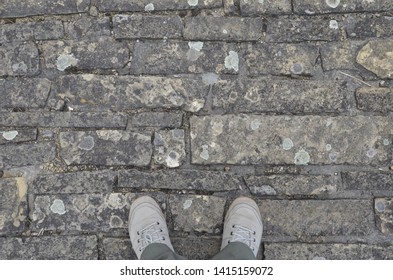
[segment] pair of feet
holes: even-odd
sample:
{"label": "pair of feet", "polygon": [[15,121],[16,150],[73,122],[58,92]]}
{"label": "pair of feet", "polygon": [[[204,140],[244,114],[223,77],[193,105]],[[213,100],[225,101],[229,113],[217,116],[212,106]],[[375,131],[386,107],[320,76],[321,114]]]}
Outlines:
{"label": "pair of feet", "polygon": [[[158,204],[151,197],[143,196],[134,201],[131,207],[129,217],[129,233],[133,248],[139,260],[147,246],[153,243],[161,243],[166,245],[173,251],[173,247],[170,240],[165,218]],[[256,257],[261,241],[263,228],[262,221],[259,209],[255,202],[251,199],[246,197],[239,197],[233,202],[229,208],[225,218],[221,251],[231,242],[242,242],[248,246]]]}

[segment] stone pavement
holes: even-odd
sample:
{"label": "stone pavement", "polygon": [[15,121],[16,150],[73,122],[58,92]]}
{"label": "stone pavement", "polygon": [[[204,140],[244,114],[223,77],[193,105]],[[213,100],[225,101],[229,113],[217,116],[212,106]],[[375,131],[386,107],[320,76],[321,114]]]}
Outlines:
{"label": "stone pavement", "polygon": [[135,259],[128,236],[127,221],[129,206],[138,195],[149,194],[159,202],[165,212],[175,250],[192,259],[209,258],[219,251],[224,214],[235,197],[245,195],[254,197],[261,209],[264,225],[263,245],[259,257],[269,259],[393,259],[393,0],[41,0],[1,0],[0,10],[0,259]]}

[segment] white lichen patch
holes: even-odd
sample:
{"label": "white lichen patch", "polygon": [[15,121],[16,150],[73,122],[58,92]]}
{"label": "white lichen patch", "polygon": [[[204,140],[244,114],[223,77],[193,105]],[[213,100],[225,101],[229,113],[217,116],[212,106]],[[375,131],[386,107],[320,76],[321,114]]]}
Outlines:
{"label": "white lichen patch", "polygon": [[63,54],[58,57],[56,62],[56,66],[59,71],[63,71],[68,68],[77,65],[79,60],[75,58],[73,54]]}
{"label": "white lichen patch", "polygon": [[191,6],[197,6],[199,1],[200,0],[188,0],[188,4]]}
{"label": "white lichen patch", "polygon": [[384,203],[383,203],[380,201],[378,201],[375,205],[375,209],[379,212],[383,212],[385,211],[385,207]]}
{"label": "white lichen patch", "polygon": [[375,157],[376,153],[377,155],[377,150],[376,150],[372,148],[370,148],[366,153],[367,157],[371,159],[371,158]]}
{"label": "white lichen patch", "polygon": [[234,51],[229,51],[229,55],[225,57],[225,67],[228,69],[233,69],[234,71],[238,72],[239,68],[239,60],[238,53]]}
{"label": "white lichen patch", "polygon": [[197,51],[201,51],[203,47],[204,43],[202,42],[189,42],[188,45],[190,49],[193,49]]}
{"label": "white lichen patch", "polygon": [[325,0],[327,5],[332,8],[337,8],[340,4],[340,0]]}
{"label": "white lichen patch", "polygon": [[64,205],[63,201],[59,199],[55,199],[52,204],[50,208],[51,211],[56,214],[62,215],[66,213],[65,205]]}
{"label": "white lichen patch", "polygon": [[2,132],[2,135],[5,140],[10,141],[14,140],[18,134],[18,131],[9,131],[5,132]]}
{"label": "white lichen patch", "polygon": [[192,204],[193,201],[191,199],[187,199],[183,204],[183,208],[184,210],[190,208]]}
{"label": "white lichen patch", "polygon": [[175,151],[171,151],[167,156],[165,160],[166,166],[170,167],[171,168],[179,167],[180,165],[180,161],[179,161],[181,157],[180,154]]}
{"label": "white lichen patch", "polygon": [[390,144],[390,143],[389,139],[384,139],[383,142],[384,145],[386,146]]}
{"label": "white lichen patch", "polygon": [[219,76],[217,74],[213,73],[206,73],[202,75],[202,80],[205,84],[209,85],[213,85],[213,84],[217,83],[218,79]]}
{"label": "white lichen patch", "polygon": [[327,151],[330,151],[332,148],[331,144],[326,144],[326,146],[325,147]]}
{"label": "white lichen patch", "polygon": [[110,217],[110,223],[109,221],[110,227],[111,228],[122,228],[124,224],[123,220],[118,216],[116,215],[114,215]]}
{"label": "white lichen patch", "polygon": [[205,160],[208,160],[209,158],[209,154],[208,147],[209,149],[208,145],[202,145],[202,151],[200,155],[201,158]]}
{"label": "white lichen patch", "polygon": [[329,25],[330,28],[333,29],[338,29],[339,27],[338,22],[335,20],[330,20]]}
{"label": "white lichen patch", "polygon": [[251,126],[251,129],[255,131],[255,130],[259,129],[259,128],[261,124],[260,120],[258,119],[254,119],[256,120],[251,121],[250,128]]}
{"label": "white lichen patch", "polygon": [[89,151],[93,149],[95,144],[94,139],[92,136],[87,136],[82,139],[82,141],[78,144],[78,148],[82,150]]}
{"label": "white lichen patch", "polygon": [[191,61],[195,61],[203,54],[201,51],[203,47],[204,43],[202,42],[189,42],[188,45],[190,49],[188,51],[186,55],[187,55],[187,59]]}
{"label": "white lichen patch", "polygon": [[283,141],[282,146],[284,150],[290,150],[294,145],[293,141],[289,138],[285,138]]}
{"label": "white lichen patch", "polygon": [[306,150],[302,149],[295,154],[294,163],[297,165],[307,165],[310,161],[310,156]]}
{"label": "white lichen patch", "polygon": [[[100,131],[96,131],[97,136],[101,139],[108,141],[109,140],[115,142],[117,142],[122,139],[123,134],[119,131],[113,130],[106,130],[108,131],[102,130],[98,130]],[[124,140],[129,140],[127,139],[123,139]]]}
{"label": "white lichen patch", "polygon": [[154,4],[152,3],[150,3],[145,6],[145,11],[154,11],[155,9]]}

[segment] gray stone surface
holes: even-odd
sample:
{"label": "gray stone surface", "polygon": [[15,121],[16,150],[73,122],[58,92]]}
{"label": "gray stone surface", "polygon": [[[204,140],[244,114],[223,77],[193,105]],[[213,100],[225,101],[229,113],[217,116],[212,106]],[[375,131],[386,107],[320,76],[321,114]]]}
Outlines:
{"label": "gray stone surface", "polygon": [[154,138],[153,142],[154,146],[154,159],[156,164],[160,164],[170,168],[174,168],[178,167],[183,164],[186,155],[185,146],[185,133],[183,129],[174,129],[172,130],[162,130],[154,132]]}
{"label": "gray stone surface", "polygon": [[7,126],[18,127],[60,127],[64,128],[68,127],[75,128],[114,128],[125,129],[127,122],[127,116],[122,113],[98,112],[15,112],[5,113],[0,113],[0,126],[7,127]]}
{"label": "gray stone surface", "polygon": [[131,119],[132,123],[132,126],[139,127],[168,127],[177,128],[181,127],[183,115],[181,112],[143,112],[141,113],[137,113],[133,115]]}
{"label": "gray stone surface", "polygon": [[0,25],[0,43],[15,41],[20,41],[49,40],[60,39],[64,37],[64,32],[63,23],[60,21],[46,20],[48,21],[32,22],[22,23],[8,24]]}
{"label": "gray stone surface", "polygon": [[66,173],[50,174],[43,174],[35,178],[31,185],[31,192],[38,194],[48,194],[71,193],[110,193],[115,185],[115,180],[116,172],[109,170],[102,170],[98,171],[90,171]]}
{"label": "gray stone surface", "polygon": [[[393,17],[381,15],[360,14],[355,16],[350,15],[345,19],[343,23],[347,36],[352,39],[362,39],[372,37],[376,37],[380,38],[393,36]],[[367,26],[367,28],[363,27]]]}
{"label": "gray stone surface", "polygon": [[345,41],[343,42],[335,42],[323,44],[321,47],[321,53],[323,69],[326,71],[338,69],[342,69],[357,70],[357,66],[355,65],[357,52],[364,43],[360,41]]}
{"label": "gray stone surface", "polygon": [[240,4],[241,14],[245,16],[258,16],[264,14],[288,14],[292,13],[291,0],[240,0]]}
{"label": "gray stone surface", "polygon": [[0,246],[2,249],[0,252],[0,259],[5,260],[98,260],[97,239],[95,236],[41,236],[39,237],[32,237],[24,238],[14,237],[0,238]]}
{"label": "gray stone surface", "polygon": [[259,44],[243,44],[242,48],[244,52],[244,63],[250,75],[254,76],[263,74],[282,75],[291,75],[312,76],[315,71],[315,62],[319,54],[318,48],[310,44],[277,44],[270,45],[258,43]]}
{"label": "gray stone surface", "polygon": [[389,153],[391,145],[383,145],[383,138],[391,137],[392,125],[391,119],[387,117],[369,117],[365,116],[347,117],[291,116],[226,115],[220,116],[191,117],[191,141],[192,163],[199,164],[212,164],[216,163],[227,164],[295,164],[299,165],[314,164],[390,164],[393,156]]}
{"label": "gray stone surface", "polygon": [[194,73],[199,73],[212,72],[220,74],[236,74],[239,70],[239,58],[238,49],[236,44],[216,42],[201,42],[197,41],[183,42],[139,42],[135,44],[131,66],[131,74],[171,74]]}
{"label": "gray stone surface", "polygon": [[69,39],[73,39],[75,40],[80,39],[84,40],[87,38],[91,38],[103,36],[111,36],[110,21],[109,17],[97,18],[88,18],[84,17],[75,21],[65,22],[64,23],[65,32]]}
{"label": "gray stone surface", "polygon": [[0,8],[0,18],[7,18],[24,17],[33,15],[54,14],[70,14],[77,13],[86,12],[89,6],[90,2],[89,0],[43,0],[39,1],[33,0],[26,0],[22,1],[12,0],[6,0],[2,1],[2,5]]}
{"label": "gray stone surface", "polygon": [[375,205],[375,216],[376,224],[379,230],[384,234],[388,235],[392,235],[393,233],[393,199],[391,198],[377,198],[376,197],[374,207]]}
{"label": "gray stone surface", "polygon": [[369,111],[385,113],[393,111],[393,88],[362,87],[357,89],[356,94],[357,105],[358,109],[365,111]]}
{"label": "gray stone surface", "polygon": [[265,256],[267,260],[391,260],[393,257],[393,250],[392,246],[358,244],[340,244],[336,243],[330,244],[318,244],[296,243],[265,243]]}
{"label": "gray stone surface", "polygon": [[370,200],[295,200],[291,201],[283,200],[258,200],[258,204],[263,218],[265,236],[284,237],[291,237],[296,239],[300,239],[309,237],[330,236],[364,236],[370,234],[374,224],[372,204]]}
{"label": "gray stone surface", "polygon": [[60,155],[67,165],[76,164],[114,165],[122,165],[145,166],[149,165],[152,153],[151,136],[146,133],[138,133],[116,130],[99,130],[93,131],[80,132],[76,131],[66,132],[61,132],[59,136],[60,140]]}
{"label": "gray stone surface", "polygon": [[110,194],[69,194],[47,195],[39,195],[35,197],[34,206],[31,212],[30,217],[32,221],[33,231],[48,230],[56,230],[70,232],[76,231],[81,232],[107,232],[113,229],[127,229],[129,208],[134,194],[128,194],[112,193]]}
{"label": "gray stone surface", "polygon": [[342,172],[343,183],[344,189],[349,190],[393,190],[393,173],[389,172]]}
{"label": "gray stone surface", "polygon": [[25,78],[9,78],[7,79],[0,79],[0,84],[2,99],[0,103],[0,109],[25,108],[43,108],[49,95],[51,87],[51,83],[48,79],[36,78],[27,79]]}
{"label": "gray stone surface", "polygon": [[295,13],[312,15],[315,14],[336,13],[361,12],[367,11],[369,12],[384,11],[388,11],[393,9],[393,3],[389,0],[355,0],[350,2],[338,0],[293,0],[293,5]]}
{"label": "gray stone surface", "polygon": [[[58,101],[66,100],[67,104],[77,111],[122,110],[129,109],[152,108],[176,108],[191,112],[196,112],[203,108],[209,89],[200,79],[194,78],[144,77],[130,77],[126,76],[122,77],[104,76],[92,75],[89,74],[85,75],[73,75],[61,77],[56,83],[53,95],[49,103],[55,105]],[[79,91],[80,87],[85,90]]]}
{"label": "gray stone surface", "polygon": [[69,40],[71,41],[47,41],[43,43],[43,53],[46,59],[45,62],[45,67],[48,69],[55,69],[62,71],[68,70],[74,68],[83,70],[94,69],[123,69],[130,59],[130,51],[126,43],[117,41],[109,37],[100,37],[93,41]]}
{"label": "gray stone surface", "polygon": [[129,238],[112,238],[108,237],[110,238],[104,238],[103,241],[103,249],[106,261],[107,260],[136,260],[138,259],[134,251],[133,251],[131,242]]}
{"label": "gray stone surface", "polygon": [[37,47],[33,42],[26,42],[20,43],[14,42],[16,43],[7,43],[0,45],[0,65],[3,65],[0,69],[0,76],[33,76],[39,73],[40,69],[39,60],[39,55]]}
{"label": "gray stone surface", "polygon": [[212,196],[192,195],[170,195],[169,200],[169,207],[173,221],[173,226],[175,231],[194,232],[203,232],[220,234],[222,227],[224,208],[226,202],[225,198]]}
{"label": "gray stone surface", "polygon": [[15,234],[20,233],[24,231],[26,227],[27,209],[27,195],[28,187],[26,182],[24,178],[18,177],[20,178],[4,179],[0,179],[0,235],[9,234]]}
{"label": "gray stone surface", "polygon": [[54,142],[36,142],[38,143],[33,143],[13,145],[0,145],[0,168],[5,167],[14,167],[21,166],[36,165],[44,163],[48,163],[54,159],[56,155],[56,146]]}
{"label": "gray stone surface", "polygon": [[227,191],[240,189],[244,187],[240,177],[235,175],[219,172],[188,170],[161,170],[153,172],[146,172],[135,170],[121,170],[119,173],[119,187],[124,188],[149,189],[170,189],[185,190],[208,191],[220,192],[221,191]]}
{"label": "gray stone surface", "polygon": [[14,143],[18,143],[37,140],[37,129],[17,129],[19,130],[11,129],[2,129],[0,126],[0,144]]}
{"label": "gray stone surface", "polygon": [[346,105],[346,92],[349,92],[342,83],[331,81],[289,80],[282,80],[270,78],[257,78],[253,79],[220,79],[217,83],[213,85],[213,107],[225,110],[225,112],[242,112],[246,113],[269,112],[282,113],[286,112],[297,113],[336,112],[341,112],[345,111]]}
{"label": "gray stone surface", "polygon": [[210,16],[208,17],[194,17],[186,19],[184,34],[184,38],[190,40],[212,40],[235,41],[257,41],[263,36],[263,20],[259,18],[222,17],[214,17]]}
{"label": "gray stone surface", "polygon": [[286,195],[290,196],[297,195],[322,196],[337,192],[338,189],[337,178],[329,175],[281,175],[259,176],[245,176],[246,183],[251,192],[256,195]]}
{"label": "gray stone surface", "polygon": [[129,15],[115,15],[113,19],[113,26],[114,34],[115,38],[120,39],[125,39],[148,38],[155,39],[178,38],[182,37],[183,28],[183,24],[182,19],[178,16],[159,16]]}

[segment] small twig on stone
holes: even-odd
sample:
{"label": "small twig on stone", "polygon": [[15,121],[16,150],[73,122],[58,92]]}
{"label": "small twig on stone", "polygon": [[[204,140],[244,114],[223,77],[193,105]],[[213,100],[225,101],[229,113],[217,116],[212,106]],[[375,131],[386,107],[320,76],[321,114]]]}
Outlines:
{"label": "small twig on stone", "polygon": [[366,85],[370,87],[371,87],[373,86],[353,76],[348,74],[341,71],[337,71],[341,74],[347,76],[354,79],[355,80]]}

